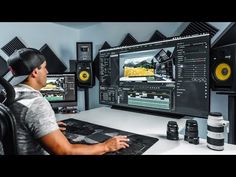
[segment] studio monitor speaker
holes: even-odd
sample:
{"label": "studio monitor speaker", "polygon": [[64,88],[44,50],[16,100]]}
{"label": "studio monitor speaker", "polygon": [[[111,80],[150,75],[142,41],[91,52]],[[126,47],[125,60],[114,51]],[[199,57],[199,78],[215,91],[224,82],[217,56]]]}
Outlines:
{"label": "studio monitor speaker", "polygon": [[211,86],[212,90],[217,91],[225,91],[236,92],[236,81],[235,83],[236,75],[236,67],[235,63],[236,57],[236,44],[230,44],[232,45],[227,45],[215,48],[211,50],[211,65],[210,63],[211,69]]}
{"label": "studio monitor speaker", "polygon": [[93,72],[92,67],[92,61],[84,60],[85,61],[81,60],[83,61],[77,61],[77,69],[76,73],[77,73],[78,86],[82,88],[90,88],[94,86],[95,85],[95,81]]}

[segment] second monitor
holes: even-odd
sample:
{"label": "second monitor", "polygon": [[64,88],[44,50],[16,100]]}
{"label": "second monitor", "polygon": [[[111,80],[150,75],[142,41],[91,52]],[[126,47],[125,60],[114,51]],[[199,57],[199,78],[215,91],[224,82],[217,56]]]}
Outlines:
{"label": "second monitor", "polygon": [[64,107],[76,107],[77,105],[77,91],[76,78],[75,73],[71,72],[65,72],[67,73],[63,73],[51,74],[51,73],[47,75],[47,81],[46,86],[41,89],[40,91],[44,97],[48,100],[53,108]]}

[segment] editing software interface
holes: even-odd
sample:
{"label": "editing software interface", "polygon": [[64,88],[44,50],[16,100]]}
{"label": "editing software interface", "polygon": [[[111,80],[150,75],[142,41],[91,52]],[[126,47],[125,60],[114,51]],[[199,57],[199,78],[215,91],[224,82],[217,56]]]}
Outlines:
{"label": "editing software interface", "polygon": [[75,81],[76,83],[75,73],[58,73],[56,74],[48,74],[47,77],[47,81],[46,86],[41,89],[40,91],[45,98],[49,101],[53,108],[62,107],[73,106],[77,106],[77,87]]}
{"label": "editing software interface", "polygon": [[62,122],[67,123],[66,130],[64,133],[68,140],[73,144],[79,143],[82,144],[96,144],[104,141],[114,136],[121,135],[126,135],[129,139],[130,141],[128,142],[129,146],[128,148],[117,150],[119,151],[107,153],[106,155],[140,155],[142,154],[154,144],[158,141],[158,138],[155,138],[137,134],[124,131],[115,129],[86,122],[74,119],[70,118],[72,119],[67,119]]}
{"label": "editing software interface", "polygon": [[209,59],[210,41],[209,34],[196,35],[183,37],[179,37],[161,41],[149,43],[144,43],[136,45],[112,48],[99,51],[100,61],[99,68],[100,72],[99,99],[100,103],[114,106],[139,109],[164,113],[202,117],[206,118],[209,112],[210,108],[209,75]]}

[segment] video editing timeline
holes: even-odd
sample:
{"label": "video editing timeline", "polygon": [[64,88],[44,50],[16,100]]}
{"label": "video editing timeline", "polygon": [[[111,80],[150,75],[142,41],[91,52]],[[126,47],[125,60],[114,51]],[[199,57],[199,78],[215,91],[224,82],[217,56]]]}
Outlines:
{"label": "video editing timeline", "polygon": [[64,133],[68,140],[73,144],[77,143],[84,144],[94,144],[105,141],[106,140],[114,136],[121,135],[126,135],[130,139],[128,148],[117,150],[119,151],[107,153],[106,155],[140,155],[142,154],[154,144],[158,141],[158,138],[155,138],[136,134],[129,132],[123,131],[94,124],[70,118],[62,121],[67,124],[66,129]]}
{"label": "video editing timeline", "polygon": [[209,55],[210,41],[209,34],[202,34],[183,37],[176,37],[171,39],[149,43],[144,43],[136,45],[112,48],[99,51],[100,61],[100,85],[99,87],[100,95],[99,99],[101,104],[106,104],[114,106],[127,107],[169,113],[202,117],[207,117],[210,109],[209,86]]}
{"label": "video editing timeline", "polygon": [[45,98],[49,101],[51,102],[66,101],[75,100],[75,78],[74,74],[67,73],[65,74],[48,74],[47,77],[47,82],[46,86],[41,89],[40,91]]}

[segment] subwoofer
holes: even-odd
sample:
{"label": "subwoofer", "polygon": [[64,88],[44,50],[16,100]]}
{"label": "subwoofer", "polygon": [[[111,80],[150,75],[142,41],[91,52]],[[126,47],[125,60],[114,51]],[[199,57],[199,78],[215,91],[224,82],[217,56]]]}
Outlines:
{"label": "subwoofer", "polygon": [[210,63],[211,69],[211,87],[213,91],[225,91],[236,92],[236,85],[235,81],[236,77],[236,67],[235,63],[236,57],[236,44],[230,44],[232,45],[227,45],[218,47],[211,50],[211,59]]}
{"label": "subwoofer", "polygon": [[76,70],[77,76],[78,86],[82,88],[90,88],[94,86],[95,84],[94,75],[92,69],[92,61],[89,61],[86,60],[82,61],[77,61],[77,72]]}

